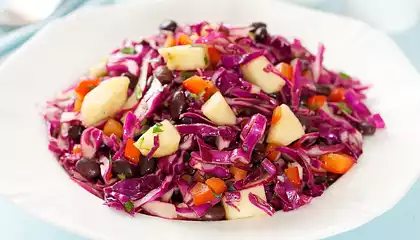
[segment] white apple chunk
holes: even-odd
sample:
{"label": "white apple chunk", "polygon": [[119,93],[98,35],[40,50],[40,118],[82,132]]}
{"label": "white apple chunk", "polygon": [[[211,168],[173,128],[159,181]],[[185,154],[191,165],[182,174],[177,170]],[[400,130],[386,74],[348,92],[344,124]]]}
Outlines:
{"label": "white apple chunk", "polygon": [[120,110],[126,101],[127,97],[127,92],[130,80],[126,77],[114,77],[102,82],[96,87],[89,92],[84,98],[81,108],[81,118],[83,123],[87,126],[92,126],[100,121],[112,116]]}
{"label": "white apple chunk", "polygon": [[104,62],[102,62],[94,66],[89,69],[89,76],[92,77],[101,77],[106,76],[107,72],[106,63]]}
{"label": "white apple chunk", "polygon": [[217,92],[211,96],[202,107],[201,109],[204,115],[212,121],[219,125],[234,125],[236,122],[236,117],[233,111],[228,104],[225,99],[220,92]]}
{"label": "white apple chunk", "polygon": [[240,195],[240,200],[232,203],[236,208],[226,203],[226,199],[227,198],[223,197],[222,202],[224,209],[225,207],[226,219],[229,220],[244,218],[258,216],[265,216],[268,214],[250,202],[249,197],[249,193],[253,193],[265,201],[266,201],[266,197],[265,192],[263,185],[259,185],[254,187],[245,189],[239,191]]}
{"label": "white apple chunk", "polygon": [[148,213],[154,216],[158,216],[167,219],[174,219],[178,217],[175,206],[171,203],[169,203],[158,201],[151,201],[146,203],[140,207]]}
{"label": "white apple chunk", "polygon": [[177,70],[181,71],[194,70],[198,68],[207,68],[209,60],[207,47],[198,45],[197,46],[187,45],[180,45],[182,46],[177,46],[165,48],[160,48],[158,51],[159,53],[164,59],[168,68],[171,70]]}
{"label": "white apple chunk", "polygon": [[302,137],[305,133],[303,127],[298,119],[287,105],[283,104],[280,106],[281,112],[281,116],[279,121],[271,125],[268,134],[267,139],[267,143],[272,143],[277,145],[286,146],[298,139]]}
{"label": "white apple chunk", "polygon": [[145,132],[134,145],[139,149],[141,153],[145,156],[149,153],[152,148],[154,144],[154,137],[157,133],[159,140],[159,146],[152,156],[157,158],[170,155],[177,151],[181,137],[177,130],[168,120],[165,120],[156,124]]}
{"label": "white apple chunk", "polygon": [[268,93],[272,93],[277,92],[285,85],[285,81],[279,76],[272,72],[263,70],[268,67],[266,66],[272,65],[265,56],[260,56],[241,66],[241,71],[243,72],[245,80],[260,87],[264,92]]}

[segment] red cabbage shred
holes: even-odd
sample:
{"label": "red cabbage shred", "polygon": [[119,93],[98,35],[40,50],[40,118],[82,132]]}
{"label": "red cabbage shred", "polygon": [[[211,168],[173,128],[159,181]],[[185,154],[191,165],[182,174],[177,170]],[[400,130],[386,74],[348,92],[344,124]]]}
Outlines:
{"label": "red cabbage shred", "polygon": [[[47,123],[50,149],[72,180],[97,197],[102,198],[107,206],[130,214],[156,212],[159,217],[178,216],[172,219],[189,220],[226,220],[226,214],[220,206],[225,198],[225,204],[239,210],[235,205],[243,198],[271,216],[277,211],[291,211],[309,203],[313,197],[319,196],[344,173],[336,173],[324,165],[325,156],[329,154],[343,154],[357,162],[363,152],[362,144],[365,137],[384,127],[384,121],[378,113],[373,113],[364,103],[368,86],[363,85],[357,78],[342,72],[334,72],[323,65],[325,47],[321,43],[316,54],[308,51],[299,40],[288,41],[282,36],[273,34],[259,35],[255,28],[267,28],[266,24],[261,23],[243,27],[230,27],[226,25],[203,22],[192,25],[178,25],[173,21],[161,25],[158,34],[140,41],[124,41],[121,47],[112,51],[104,64],[104,74],[94,77],[87,75],[80,77],[79,82],[89,79],[96,79],[100,84],[112,77],[127,76],[130,80],[130,86],[140,85],[140,92],[130,87],[127,97],[134,99],[133,104],[110,117],[119,122],[122,127],[120,136],[105,133],[106,119],[92,126],[85,126],[81,119],[78,105],[81,97],[77,95],[78,85],[72,86],[47,103],[44,119]],[[126,156],[127,145],[132,139],[135,143],[150,127],[166,119],[170,121],[181,136],[178,150],[171,155],[155,158],[151,156],[159,150],[160,143],[158,135],[154,136],[152,149],[148,154],[140,156],[137,162]],[[205,116],[201,108],[207,99],[201,94],[193,94],[183,86],[183,82],[192,76],[197,76],[212,83],[223,96],[236,117],[236,125],[220,125]],[[190,45],[209,48],[219,56],[209,58],[207,67],[182,71],[167,69],[165,59],[157,53],[159,48],[183,44],[179,35],[187,36]],[[304,135],[287,146],[271,146],[271,153],[266,140],[272,121],[274,108],[282,104],[288,105],[304,129]],[[266,93],[246,80],[240,67],[263,55],[270,63],[263,71],[275,74],[283,79],[286,84],[278,92]],[[194,185],[216,176],[225,182],[226,190],[221,194],[214,194],[214,199],[198,205],[193,202],[195,192],[191,191]],[[262,185],[266,196],[249,193],[241,196],[240,190]],[[149,202],[174,212],[151,211],[145,212],[141,207]],[[316,108],[309,102],[316,97],[327,100],[321,108]],[[277,67],[281,63],[291,67],[294,72],[289,76]],[[234,167],[247,173],[242,179],[235,178]],[[345,93],[340,100],[330,94],[339,90]],[[289,173],[296,168],[298,175],[294,177]]]}

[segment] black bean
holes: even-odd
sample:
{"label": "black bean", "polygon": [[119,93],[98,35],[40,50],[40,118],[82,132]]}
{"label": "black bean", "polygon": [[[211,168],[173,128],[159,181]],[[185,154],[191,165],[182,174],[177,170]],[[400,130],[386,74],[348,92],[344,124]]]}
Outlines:
{"label": "black bean", "polygon": [[359,124],[358,124],[357,128],[361,133],[363,135],[369,136],[374,134],[376,131],[376,126],[374,126],[374,125],[364,121]]}
{"label": "black bean", "polygon": [[244,116],[253,116],[255,114],[259,113],[258,111],[252,108],[243,108],[240,110],[240,114]]}
{"label": "black bean", "polygon": [[216,143],[216,136],[204,136],[203,138],[204,142],[210,145],[215,145]]}
{"label": "black bean", "polygon": [[265,144],[261,143],[257,143],[254,149],[255,151],[264,152],[265,150]]}
{"label": "black bean", "polygon": [[266,156],[267,155],[263,152],[257,151],[253,153],[252,156],[252,162],[255,163],[261,163],[264,159]]}
{"label": "black bean", "polygon": [[129,78],[130,82],[129,85],[129,89],[134,90],[138,82],[139,78],[135,75],[131,73],[127,72],[120,75],[128,78]]}
{"label": "black bean", "polygon": [[177,27],[177,23],[175,21],[171,20],[167,20],[163,21],[159,26],[159,29],[162,30],[163,30],[174,32],[175,31]]}
{"label": "black bean", "polygon": [[77,143],[80,143],[80,139],[81,135],[85,128],[81,125],[73,125],[75,126],[71,126],[68,132],[70,139]]}
{"label": "black bean", "polygon": [[181,123],[184,124],[192,124],[193,122],[192,118],[188,117],[184,117],[181,119]]}
{"label": "black bean", "polygon": [[263,22],[254,22],[250,25],[251,27],[251,28],[250,32],[254,33],[256,30],[257,29],[261,27],[266,28],[267,26],[267,24]]}
{"label": "black bean", "polygon": [[224,207],[220,204],[218,204],[216,205],[208,210],[208,211],[205,215],[201,217],[201,220],[208,221],[215,221],[224,220],[226,215]]}
{"label": "black bean", "polygon": [[183,198],[182,195],[179,190],[178,190],[174,191],[174,192],[171,198],[171,199],[173,203],[181,203],[183,202]]}
{"label": "black bean", "polygon": [[171,82],[173,79],[172,71],[169,70],[167,66],[161,65],[163,66],[159,66],[154,70],[154,74],[155,78],[159,80],[162,84],[163,85],[171,83]]}
{"label": "black bean", "polygon": [[127,161],[123,159],[119,159],[117,160],[112,162],[112,173],[114,176],[123,175],[126,177],[124,178],[131,178],[135,176],[136,174],[136,170],[135,166],[134,166]]}
{"label": "black bean", "polygon": [[172,98],[172,101],[169,107],[170,114],[173,120],[178,120],[181,113],[185,110],[187,106],[186,103],[186,99],[184,94],[185,93],[179,90],[175,92]]}
{"label": "black bean", "polygon": [[90,160],[86,158],[79,159],[75,166],[77,172],[78,172],[83,176],[88,179],[92,179],[96,178],[100,176],[100,167],[98,163],[93,160]]}
{"label": "black bean", "polygon": [[260,27],[256,29],[254,35],[255,33],[255,41],[260,43],[264,43],[268,37],[269,34],[268,33],[267,29],[264,27]]}
{"label": "black bean", "polygon": [[110,148],[106,145],[103,142],[98,149],[98,153],[101,153],[98,155],[103,155],[108,156],[110,152]]}
{"label": "black bean", "polygon": [[183,159],[184,162],[189,162],[189,161],[191,157],[190,153],[189,152],[185,152]]}
{"label": "black bean", "polygon": [[332,90],[330,86],[322,84],[315,84],[317,93],[325,96],[331,95],[330,94]]}
{"label": "black bean", "polygon": [[148,159],[146,159],[148,158],[143,156],[140,160],[138,166],[138,168],[140,176],[145,176],[143,175],[149,174],[154,172],[156,167],[156,161],[154,158]]}

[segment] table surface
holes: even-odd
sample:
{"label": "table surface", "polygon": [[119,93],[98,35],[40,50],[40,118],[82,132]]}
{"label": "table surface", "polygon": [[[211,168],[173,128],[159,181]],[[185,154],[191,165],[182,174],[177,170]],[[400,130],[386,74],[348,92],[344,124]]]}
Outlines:
{"label": "table surface", "polygon": [[[420,181],[418,181],[404,198],[391,210],[370,222],[352,231],[329,238],[331,240],[374,239],[380,239],[384,240],[391,239],[420,239],[420,227],[419,229],[420,208],[418,201],[420,198]],[[6,199],[0,197],[0,239],[17,240],[53,240],[57,239],[64,240],[84,240],[84,238],[78,236],[60,229],[49,224],[41,221],[34,217],[29,215],[11,203]],[[391,35],[408,57],[416,68],[420,71],[420,53],[418,46],[420,42],[420,23],[413,28],[403,33]],[[315,7],[315,8],[330,12],[339,13],[343,13],[344,5],[344,1],[328,0]]]}

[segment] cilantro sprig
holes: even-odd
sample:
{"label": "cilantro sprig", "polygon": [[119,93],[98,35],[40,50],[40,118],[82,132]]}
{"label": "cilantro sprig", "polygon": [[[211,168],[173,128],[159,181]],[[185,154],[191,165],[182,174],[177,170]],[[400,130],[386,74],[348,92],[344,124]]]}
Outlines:
{"label": "cilantro sprig", "polygon": [[125,47],[123,48],[119,51],[125,54],[135,54],[136,52],[136,50],[132,47]]}

